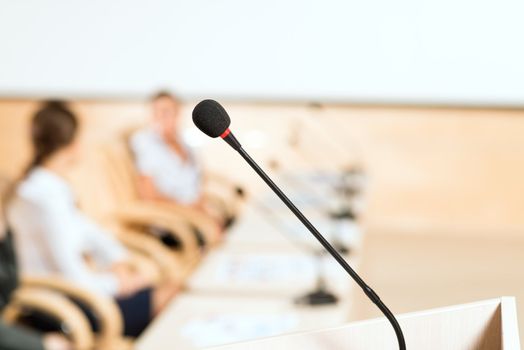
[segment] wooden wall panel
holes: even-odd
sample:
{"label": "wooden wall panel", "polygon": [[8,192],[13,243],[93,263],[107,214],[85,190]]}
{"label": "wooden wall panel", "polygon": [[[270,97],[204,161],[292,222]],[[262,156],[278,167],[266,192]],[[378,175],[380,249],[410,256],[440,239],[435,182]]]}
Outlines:
{"label": "wooden wall panel", "polygon": [[[261,163],[267,165],[276,159],[284,168],[295,169],[314,165],[333,168],[358,161],[364,165],[369,175],[369,193],[366,223],[370,229],[412,233],[446,233],[476,235],[519,235],[524,232],[524,110],[477,110],[383,107],[329,106],[322,108],[310,108],[302,105],[228,104],[227,106],[238,134],[245,145]],[[148,107],[142,102],[99,102],[85,101],[74,104],[82,120],[86,160],[76,173],[77,185],[101,172],[87,160],[97,152],[98,145],[109,141],[133,125],[138,125],[147,121]],[[14,177],[28,160],[29,149],[26,138],[29,118],[35,107],[34,101],[0,101],[0,173]],[[201,139],[203,143],[200,152],[208,167],[218,169],[255,188],[262,187],[259,181],[234,153],[216,141]],[[188,104],[184,110],[187,125],[191,126],[190,115],[192,104]]]}

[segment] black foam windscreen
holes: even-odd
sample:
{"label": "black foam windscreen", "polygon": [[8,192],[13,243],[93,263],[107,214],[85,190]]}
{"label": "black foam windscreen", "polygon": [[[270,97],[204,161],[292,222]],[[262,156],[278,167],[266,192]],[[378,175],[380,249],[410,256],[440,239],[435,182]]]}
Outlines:
{"label": "black foam windscreen", "polygon": [[229,127],[231,122],[230,118],[224,108],[217,102],[209,98],[198,103],[193,110],[192,117],[194,123],[202,132],[211,137],[215,138],[223,134]]}

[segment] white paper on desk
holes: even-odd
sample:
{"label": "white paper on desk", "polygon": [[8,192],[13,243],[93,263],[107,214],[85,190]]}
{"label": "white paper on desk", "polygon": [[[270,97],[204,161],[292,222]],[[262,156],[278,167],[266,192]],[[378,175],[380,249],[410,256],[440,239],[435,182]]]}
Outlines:
{"label": "white paper on desk", "polygon": [[343,286],[350,285],[351,281],[346,275],[343,269],[330,257],[324,256],[319,260],[311,256],[294,255],[290,256],[274,254],[266,254],[262,255],[235,255],[226,257],[217,264],[214,276],[215,283],[226,286],[243,285],[256,285],[262,288],[271,288],[271,286],[280,285],[300,286],[309,285],[313,286],[319,273],[322,273],[328,283],[335,283]]}
{"label": "white paper on desk", "polygon": [[[337,173],[301,172],[299,173],[289,173],[282,176],[277,179],[277,183],[281,184],[288,196],[294,203],[302,209],[313,208],[320,210],[328,208],[336,196],[334,191],[335,185],[339,183],[341,175]],[[269,205],[273,205],[280,200],[271,193],[262,199]]]}
{"label": "white paper on desk", "polygon": [[[336,241],[342,243],[351,248],[355,248],[360,246],[362,237],[362,230],[359,224],[352,220],[335,220],[314,214],[308,215],[310,220],[326,239],[332,243]],[[305,247],[309,247],[312,251],[317,251],[322,249],[318,242],[308,231],[298,219],[290,213],[279,213],[275,215],[282,229],[281,234],[286,236],[291,241],[295,241],[302,244]]]}
{"label": "white paper on desk", "polygon": [[216,281],[222,283],[249,283],[284,282],[297,279],[297,277],[307,278],[314,278],[318,268],[314,259],[308,256],[259,255],[242,255],[226,257],[218,266],[216,270],[215,277]]}
{"label": "white paper on desk", "polygon": [[198,318],[191,320],[184,326],[180,330],[181,335],[189,340],[194,346],[199,348],[215,346],[223,344],[244,341],[259,338],[272,336],[291,331],[297,328],[298,324],[298,317],[294,314],[288,313],[286,314],[263,314],[253,315],[243,314],[226,314],[210,315],[206,317]]}

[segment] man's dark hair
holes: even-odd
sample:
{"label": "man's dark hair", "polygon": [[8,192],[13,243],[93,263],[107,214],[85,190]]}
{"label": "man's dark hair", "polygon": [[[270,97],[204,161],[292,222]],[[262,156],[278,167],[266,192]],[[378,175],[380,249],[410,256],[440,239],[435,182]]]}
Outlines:
{"label": "man's dark hair", "polygon": [[151,97],[151,102],[154,102],[160,99],[164,98],[168,98],[174,101],[175,103],[180,104],[181,102],[180,98],[173,93],[167,90],[161,90],[157,92]]}

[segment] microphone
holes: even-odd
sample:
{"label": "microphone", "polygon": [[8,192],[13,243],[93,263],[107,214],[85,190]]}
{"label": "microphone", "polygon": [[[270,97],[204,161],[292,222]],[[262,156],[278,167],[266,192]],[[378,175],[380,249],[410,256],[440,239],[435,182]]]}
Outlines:
{"label": "microphone", "polygon": [[225,141],[235,150],[239,153],[242,157],[282,201],[310,232],[327,251],[352,278],[362,289],[366,295],[381,311],[391,324],[395,332],[398,342],[400,350],[406,350],[405,342],[401,327],[393,314],[377,295],[353,269],[337,251],[323,236],[283,192],[259,166],[242,147],[240,143],[229,129],[231,122],[230,117],[222,106],[218,102],[208,99],[200,102],[196,105],[193,111],[192,116],[194,124],[204,133],[213,138],[221,137]]}

